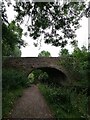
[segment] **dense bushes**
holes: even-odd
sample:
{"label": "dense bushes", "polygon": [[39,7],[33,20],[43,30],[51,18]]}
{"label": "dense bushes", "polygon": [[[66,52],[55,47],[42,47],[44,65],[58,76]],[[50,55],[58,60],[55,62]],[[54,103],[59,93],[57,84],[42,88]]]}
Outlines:
{"label": "dense bushes", "polygon": [[27,77],[26,77],[25,73],[17,70],[11,69],[3,69],[2,74],[2,85],[3,89],[15,89],[19,87],[23,87],[27,85],[28,81]]}
{"label": "dense bushes", "polygon": [[88,58],[90,53],[83,47],[82,47],[81,51],[79,48],[75,48],[72,54],[68,54],[68,56],[62,56],[63,59],[62,60],[59,64],[63,64],[61,65],[68,71],[69,75],[72,79],[72,80],[73,85],[77,85],[81,86],[79,85],[84,86],[88,86],[88,77],[87,77],[89,69],[88,71]]}
{"label": "dense bushes", "polygon": [[86,60],[80,61],[80,60],[73,57],[68,56],[67,58],[63,58],[61,62],[60,61],[60,65],[61,63],[64,68],[65,68],[66,72],[67,70],[69,74],[69,77],[71,77],[72,82],[71,80],[72,84],[72,85],[87,86],[88,86],[88,80],[87,76],[88,70],[87,72],[88,61],[88,57]]}
{"label": "dense bushes", "polygon": [[53,109],[54,115],[55,117],[60,118],[86,118],[88,114],[87,112],[88,104],[87,89],[88,88],[69,87],[60,87],[56,88],[55,86],[49,86],[41,84],[39,84],[39,88],[46,99],[51,108],[52,111]]}

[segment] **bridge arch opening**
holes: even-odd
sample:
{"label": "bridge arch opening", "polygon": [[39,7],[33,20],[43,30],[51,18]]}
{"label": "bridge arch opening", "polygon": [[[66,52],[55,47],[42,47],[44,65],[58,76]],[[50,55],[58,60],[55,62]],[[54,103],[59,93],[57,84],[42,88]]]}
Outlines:
{"label": "bridge arch opening", "polygon": [[33,83],[34,82],[35,83],[42,82],[48,84],[62,85],[67,79],[67,76],[61,71],[55,68],[51,67],[37,67],[39,68],[34,68],[29,72],[28,77],[31,81]]}

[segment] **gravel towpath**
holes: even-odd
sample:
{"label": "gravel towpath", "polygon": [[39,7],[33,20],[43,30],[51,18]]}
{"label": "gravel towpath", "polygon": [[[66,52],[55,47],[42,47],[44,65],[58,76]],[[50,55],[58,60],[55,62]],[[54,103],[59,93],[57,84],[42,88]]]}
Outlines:
{"label": "gravel towpath", "polygon": [[23,93],[22,97],[17,100],[11,113],[10,118],[53,118],[52,114],[44,98],[40,92],[37,86],[36,85],[32,85],[31,87],[25,89]]}

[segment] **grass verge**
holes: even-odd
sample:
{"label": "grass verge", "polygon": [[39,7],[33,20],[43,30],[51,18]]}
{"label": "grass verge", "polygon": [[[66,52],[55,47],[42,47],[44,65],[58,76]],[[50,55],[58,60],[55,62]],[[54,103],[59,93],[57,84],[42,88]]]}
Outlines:
{"label": "grass verge", "polygon": [[23,88],[21,87],[18,88],[13,90],[3,90],[2,97],[2,114],[3,118],[5,117],[9,117],[8,116],[10,113],[16,100],[20,97],[21,97],[23,92]]}
{"label": "grass verge", "polygon": [[77,118],[76,119],[86,118],[88,114],[87,113],[88,101],[87,92],[87,88],[84,88],[80,89],[82,88],[66,87],[61,87],[57,88],[54,86],[50,86],[42,84],[39,84],[38,86],[41,92],[45,98],[50,108],[53,113],[55,118],[75,118],[73,119]]}

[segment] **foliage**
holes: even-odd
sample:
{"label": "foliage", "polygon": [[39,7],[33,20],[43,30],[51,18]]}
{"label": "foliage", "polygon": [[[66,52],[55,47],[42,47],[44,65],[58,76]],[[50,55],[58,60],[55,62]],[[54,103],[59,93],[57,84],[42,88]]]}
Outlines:
{"label": "foliage", "polygon": [[48,74],[45,72],[39,69],[35,69],[37,70],[31,71],[33,72],[29,74],[28,79],[29,77],[29,82],[32,83],[36,84],[37,83],[41,83],[39,82],[43,83],[47,83],[48,78]]}
{"label": "foliage", "polygon": [[[1,13],[2,11],[2,16],[1,17],[3,22],[8,23],[9,23],[8,20],[6,11],[6,7],[4,2],[3,0],[1,4],[0,2],[1,8],[2,6]],[[6,1],[7,0],[5,0],[5,1]],[[8,4],[8,3],[7,2],[7,4]]]}
{"label": "foliage", "polygon": [[44,51],[41,51],[38,55],[38,57],[51,57],[51,56],[50,52],[46,51],[42,50]]}
{"label": "foliage", "polygon": [[18,89],[8,90],[3,90],[2,95],[2,117],[5,118],[3,117],[8,117],[8,115],[9,115],[11,111],[15,101],[20,97],[21,97],[23,92],[23,88],[21,87],[16,88]]}
{"label": "foliage", "polygon": [[88,69],[87,71],[88,61],[88,54],[87,50],[85,46],[83,46],[81,50],[77,47],[75,47],[73,53],[72,54],[68,54],[68,56],[64,54],[64,56],[62,53],[62,61],[59,63],[62,64],[63,67],[67,70],[69,70],[67,71],[71,74],[70,75],[74,81],[72,81],[72,84],[74,84],[74,83],[78,85],[80,82],[80,85],[84,85],[84,86],[88,85],[88,80],[87,75]]}
{"label": "foliage", "polygon": [[4,23],[2,23],[2,50],[3,56],[20,56],[21,55],[20,46],[25,46],[25,44],[23,40],[21,39],[22,35],[22,30],[18,24],[16,25],[15,21],[13,21],[8,25]]}
{"label": "foliage", "polygon": [[86,17],[89,18],[90,16],[90,0],[88,3],[88,7],[86,8],[85,13]]}
{"label": "foliage", "polygon": [[[73,53],[72,54],[73,58],[74,56],[74,61],[77,61],[77,65],[78,64],[76,69],[74,70],[77,70],[80,77],[80,80],[84,82],[85,83],[86,83],[85,81],[87,81],[87,83],[88,86],[87,72],[89,71],[87,71],[88,61],[88,54],[87,49],[83,46],[81,50],[79,48],[75,49]],[[73,65],[74,68],[76,66],[76,62],[75,65]],[[83,85],[84,85],[84,84],[83,83]],[[85,84],[85,85],[86,85],[86,84]]]}
{"label": "foliage", "polygon": [[35,83],[37,83],[39,79],[38,79],[41,73],[42,74],[43,73],[42,70],[37,69],[33,71],[32,70],[32,75],[33,73]]}
{"label": "foliage", "polygon": [[2,12],[2,17],[1,15],[2,19],[2,55],[5,56],[21,56],[21,54],[20,47],[22,46],[26,46],[26,42],[25,44],[24,42],[22,39],[21,40],[23,31],[20,26],[20,25],[15,22],[14,20],[10,22],[9,23],[7,15],[6,11],[7,12],[5,4],[5,2],[7,2],[7,6],[11,5],[10,4],[10,2],[9,2],[5,0],[6,1],[2,1],[2,10],[1,8]]}
{"label": "foliage", "polygon": [[[40,2],[36,2],[34,3],[20,3],[15,5],[15,11],[18,12],[17,19],[19,21],[23,22],[25,16],[27,16],[27,15],[32,17],[32,23],[31,25],[29,24],[27,29],[30,31],[30,36],[34,38],[32,39],[37,39],[42,35],[40,34],[44,34],[45,43],[51,43],[53,45],[58,46],[62,46],[62,47],[66,45],[67,43],[66,37],[67,39],[71,38],[71,39],[75,37],[75,30],[78,29],[79,25],[79,22],[77,22],[81,19],[83,10],[84,10],[85,6],[83,2],[73,2],[67,3],[61,6],[59,4],[51,3],[45,2],[47,3]],[[62,35],[58,34],[59,29],[63,33]],[[51,30],[52,31],[48,32],[45,30],[48,29],[51,28]],[[71,26],[75,27],[74,28],[73,30]]]}
{"label": "foliage", "polygon": [[76,40],[74,40],[70,42],[72,46],[72,47],[77,48],[78,46],[78,41]]}
{"label": "foliage", "polygon": [[62,49],[60,55],[61,59],[60,63],[69,73],[69,78],[71,75],[72,79],[71,84],[69,83],[68,85],[70,86],[63,86],[61,87],[54,84],[39,84],[39,88],[50,106],[51,110],[53,110],[52,112],[54,113],[55,117],[62,118],[85,118],[90,117],[87,110],[88,108],[88,96],[89,98],[88,89],[88,79],[90,79],[86,76],[89,74],[90,64],[89,60],[90,52],[89,53],[84,45],[80,50],[77,46],[77,44],[73,44],[74,46],[74,50],[72,54],[69,54],[67,49]]}
{"label": "foliage", "polygon": [[[26,22],[27,29],[29,32],[31,37],[35,40],[40,40],[42,35],[44,35],[44,42],[48,44],[51,44],[55,46],[59,46],[63,47],[68,43],[68,39],[74,39],[76,37],[75,32],[80,26],[79,24],[79,20],[83,17],[83,13],[84,13],[86,7],[84,2],[66,2],[65,4],[61,5],[57,3],[51,2],[16,2],[16,4],[14,6],[14,11],[18,12],[16,17],[17,23],[21,24],[24,23],[25,17],[28,17],[28,20]],[[3,4],[2,15],[3,15],[2,18],[4,22],[6,19],[5,15],[5,10],[6,10],[4,5]],[[30,23],[30,19],[32,19],[31,21]],[[49,31],[49,32],[47,31],[48,29]]]}
{"label": "foliage", "polygon": [[10,69],[11,68],[5,69],[3,67],[2,74],[2,91],[3,89],[2,94],[2,116],[4,117],[8,117],[9,114],[12,109],[13,106],[18,97],[21,97],[22,95],[23,90],[26,86],[27,88],[29,83],[30,84],[28,81],[27,77],[24,72],[18,70]]}
{"label": "foliage", "polygon": [[60,87],[58,88],[54,86],[49,86],[41,84],[39,84],[39,88],[42,93],[47,101],[49,106],[50,106],[51,109],[54,114],[55,118],[86,118],[88,114],[87,112],[88,104],[87,90],[86,86],[85,88],[82,87],[78,89],[78,87]]}
{"label": "foliage", "polygon": [[19,47],[15,46],[13,53],[12,51],[10,55],[12,56],[19,57],[21,56],[21,49],[20,51]]}
{"label": "foliage", "polygon": [[48,74],[46,72],[42,72],[39,76],[38,78],[41,83],[47,83],[49,78]]}
{"label": "foliage", "polygon": [[69,54],[68,50],[64,48],[63,50],[62,48],[59,54],[59,56],[65,56],[65,57],[69,55]]}
{"label": "foliage", "polygon": [[29,74],[28,79],[29,79],[29,83],[31,83],[31,84],[35,82],[35,78],[33,72]]}
{"label": "foliage", "polygon": [[8,69],[10,68],[6,69],[3,69],[2,72],[2,88],[6,90],[7,88],[7,90],[14,89],[15,89],[21,86],[22,87],[24,87],[28,85],[28,81],[27,77],[24,72],[12,69]]}

